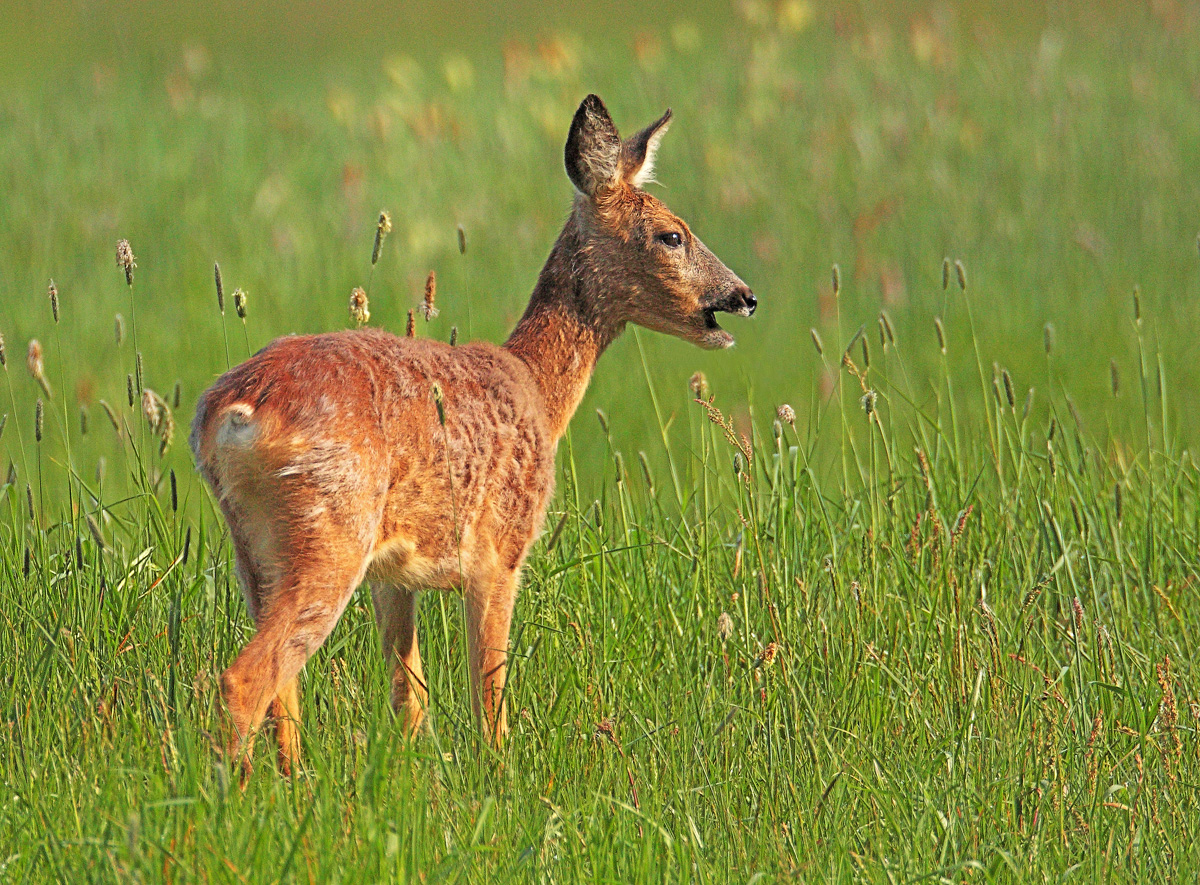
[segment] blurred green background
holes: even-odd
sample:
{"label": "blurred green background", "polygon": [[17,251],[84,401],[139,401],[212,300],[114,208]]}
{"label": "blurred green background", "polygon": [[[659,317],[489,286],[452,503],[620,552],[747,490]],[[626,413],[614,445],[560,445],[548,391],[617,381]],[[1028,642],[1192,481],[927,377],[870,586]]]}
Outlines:
{"label": "blurred green background", "polygon": [[[809,327],[818,328],[832,354],[862,324],[874,338],[878,313],[888,310],[917,378],[938,366],[933,316],[945,314],[951,365],[975,366],[959,301],[941,288],[943,256],[963,260],[978,304],[983,357],[1011,370],[1021,393],[1037,386],[1034,408],[1045,407],[1044,324],[1054,326],[1054,369],[1095,428],[1138,412],[1112,403],[1111,376],[1136,377],[1131,291],[1140,284],[1149,334],[1161,336],[1174,432],[1193,435],[1197,370],[1200,125],[1200,14],[1194,4],[887,4],[831,2],[513,4],[470,8],[453,3],[7,3],[0,35],[0,329],[8,343],[16,418],[28,426],[38,388],[19,367],[29,338],[42,340],[59,421],[73,423],[77,401],[102,421],[96,402],[123,403],[133,347],[113,342],[114,313],[135,321],[148,385],[165,394],[181,381],[180,426],[187,424],[196,395],[227,363],[212,281],[212,262],[250,298],[245,339],[232,310],[226,319],[233,362],[280,334],[345,328],[350,288],[368,283],[374,220],[389,208],[397,226],[370,281],[372,323],[400,333],[430,269],[438,273],[441,316],[418,333],[445,338],[455,324],[463,335],[501,341],[520,312],[571,201],[560,153],[572,112],[584,93],[600,92],[624,132],[643,125],[671,105],[677,118],[660,154],[658,192],[760,296],[753,321],[729,320],[739,347],[714,355],[647,332],[625,336],[602,361],[573,433],[582,464],[600,464],[604,445],[591,411],[605,408],[621,446],[663,458],[646,376],[652,377],[667,422],[689,407],[686,379],[703,369],[720,403],[742,423],[786,400],[811,417],[832,385],[810,344]],[[138,259],[133,311],[112,249],[127,236]],[[82,468],[117,445],[95,431],[75,449]],[[45,294],[51,276],[61,290],[62,322],[55,330]],[[833,299],[829,268],[842,266],[843,294]],[[189,463],[180,437],[167,463]],[[456,226],[466,230],[467,253],[457,253]],[[15,459],[16,434],[0,439]],[[1140,396],[1127,382],[1118,399]]]}

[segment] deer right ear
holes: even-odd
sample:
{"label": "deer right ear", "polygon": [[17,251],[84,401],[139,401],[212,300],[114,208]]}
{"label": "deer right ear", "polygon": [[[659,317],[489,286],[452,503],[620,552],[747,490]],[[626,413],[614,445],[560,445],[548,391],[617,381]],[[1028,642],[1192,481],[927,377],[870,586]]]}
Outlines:
{"label": "deer right ear", "polygon": [[622,146],[618,131],[600,98],[591,93],[583,101],[574,115],[565,148],[565,165],[568,176],[578,191],[591,199],[601,186],[614,182],[618,177]]}

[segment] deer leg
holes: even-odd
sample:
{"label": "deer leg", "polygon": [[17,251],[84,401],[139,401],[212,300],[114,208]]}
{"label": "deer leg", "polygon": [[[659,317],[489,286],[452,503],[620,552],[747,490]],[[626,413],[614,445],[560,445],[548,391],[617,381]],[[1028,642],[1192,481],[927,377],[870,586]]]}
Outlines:
{"label": "deer leg", "polygon": [[[292,690],[295,678],[306,661],[322,644],[339,618],[365,568],[365,556],[353,564],[332,562],[308,563],[297,561],[284,575],[258,614],[258,632],[221,677],[222,693],[232,722],[227,747],[232,756],[246,751],[268,710],[282,692],[284,697],[279,703],[284,710],[298,699]],[[248,758],[243,758],[243,782],[250,769]]]}
{"label": "deer leg", "polygon": [[[294,767],[299,762],[300,746],[299,733],[300,713],[297,677],[281,686],[280,691],[269,706],[267,716],[274,723],[278,749],[278,767],[283,774],[290,777]],[[252,555],[250,548],[238,534],[234,533],[231,538],[235,552],[235,570],[251,617],[257,622],[264,604],[263,588],[270,585],[271,574],[266,574]],[[252,746],[248,741],[244,750],[247,762],[252,754]],[[231,519],[231,524],[239,524]]]}
{"label": "deer leg", "polygon": [[277,761],[280,772],[289,777],[293,774],[294,767],[299,764],[300,752],[300,726],[301,716],[299,702],[299,676],[295,676],[280,687],[276,697],[269,706],[267,716],[274,722],[278,751]]}
{"label": "deer leg", "polygon": [[415,735],[423,720],[428,704],[428,692],[422,667],[416,631],[416,593],[383,581],[372,583],[372,592],[384,656],[391,669],[391,704],[410,736]]}
{"label": "deer leg", "polygon": [[507,734],[505,688],[508,641],[517,586],[517,572],[511,571],[488,583],[469,587],[466,594],[467,627],[473,710],[487,740],[499,748]]}

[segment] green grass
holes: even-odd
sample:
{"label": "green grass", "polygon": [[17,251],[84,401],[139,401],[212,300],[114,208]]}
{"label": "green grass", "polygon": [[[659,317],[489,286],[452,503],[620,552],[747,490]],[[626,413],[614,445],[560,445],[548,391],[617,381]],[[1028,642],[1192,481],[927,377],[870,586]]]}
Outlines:
{"label": "green grass", "polygon": [[[737,30],[658,28],[636,46],[528,40],[501,68],[498,49],[316,76],[239,73],[227,53],[158,62],[137,52],[90,58],[52,82],[0,94],[0,331],[6,337],[0,511],[0,880],[435,881],[1190,881],[1199,867],[1200,677],[1196,655],[1200,474],[1188,450],[1195,433],[1198,161],[1196,21],[1183,9],[1074,18],[1042,9],[1035,30],[982,11],[960,21],[839,4],[793,31],[771,8],[749,5]],[[509,743],[499,755],[481,746],[470,718],[460,602],[429,593],[419,612],[433,731],[409,746],[393,722],[368,593],[361,591],[302,677],[305,766],[293,781],[275,775],[264,743],[244,794],[211,749],[223,722],[215,681],[251,633],[223,526],[191,468],[183,438],[196,395],[223,368],[280,333],[345,327],[350,288],[370,284],[372,323],[400,331],[430,269],[438,271],[441,316],[418,334],[501,339],[518,314],[569,203],[560,146],[576,102],[598,90],[627,131],[672,104],[678,117],[660,155],[661,194],[761,297],[733,352],[707,355],[645,332],[628,335],[609,352],[559,454],[560,487],[528,566],[513,626]],[[167,398],[180,380],[174,444],[165,452],[125,393],[139,350],[145,384]],[[249,295],[247,322],[216,312],[212,262]],[[397,226],[373,272],[369,262],[375,212],[389,207]],[[32,337],[42,341],[51,399],[21,366]],[[132,289],[111,262],[121,236],[139,258]],[[692,402],[687,377],[705,371],[718,413]],[[55,324],[44,291],[55,278],[62,316]],[[794,426],[772,420],[782,402],[799,413]],[[45,400],[42,440],[33,426],[37,398]]]}

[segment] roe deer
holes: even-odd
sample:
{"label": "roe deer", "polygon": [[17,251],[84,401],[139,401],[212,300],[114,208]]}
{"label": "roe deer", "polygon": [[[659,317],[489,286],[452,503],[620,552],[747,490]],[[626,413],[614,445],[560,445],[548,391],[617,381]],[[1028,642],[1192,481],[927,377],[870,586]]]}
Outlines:
{"label": "roe deer", "polygon": [[465,596],[473,709],[489,740],[498,745],[507,733],[504,690],[510,624],[522,564],[543,522],[554,481],[556,446],[585,391],[598,358],[629,321],[710,348],[729,347],[734,340],[714,319],[717,312],[753,315],[757,299],[660,201],[642,190],[672,112],[623,142],[600,98],[589,94],[574,115],[565,149],[566,172],[577,191],[572,212],[541,271],[526,311],[503,348],[480,342],[456,346],[369,330],[280,338],[217,380],[198,402],[190,441],[201,473],[211,487],[230,528],[239,580],[258,632],[220,679],[232,724],[227,751],[245,752],[243,774],[248,771],[249,741],[269,712],[276,723],[281,768],[288,773],[299,752],[298,672],[333,629],[356,586],[369,577],[384,652],[392,667],[392,705],[411,732],[420,725],[428,700],[415,629],[416,594],[423,589],[459,589]]}

